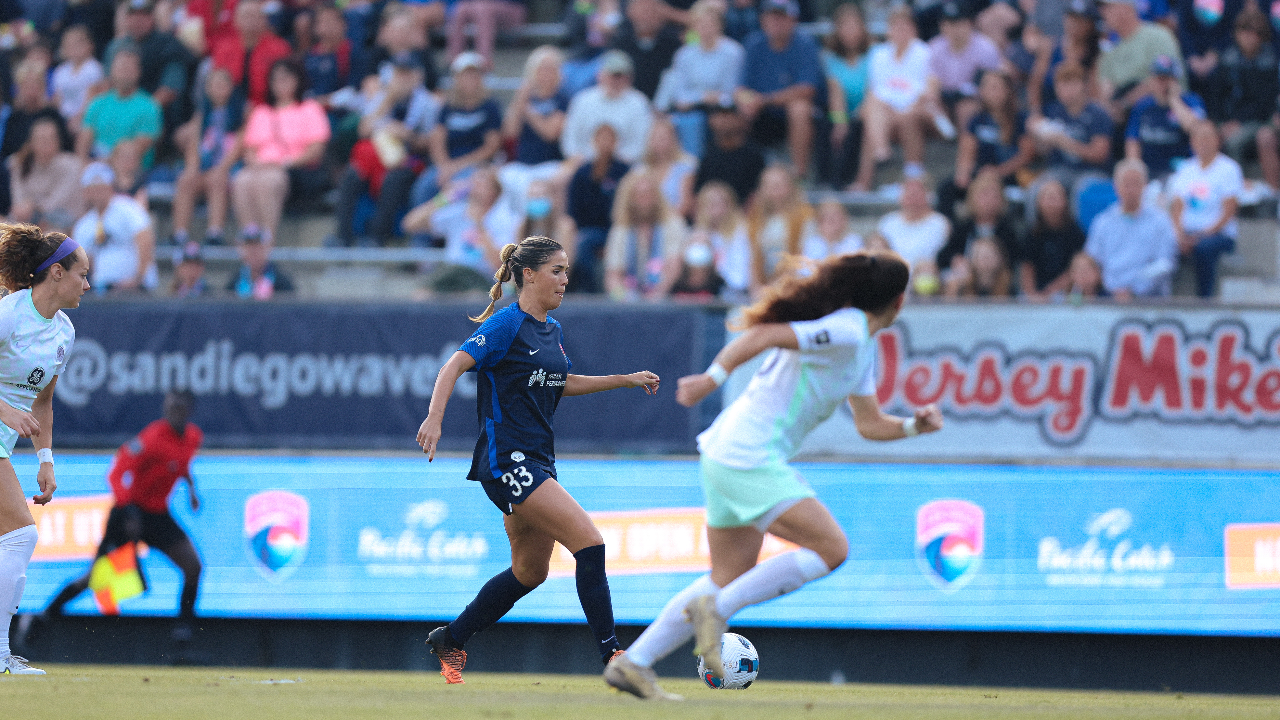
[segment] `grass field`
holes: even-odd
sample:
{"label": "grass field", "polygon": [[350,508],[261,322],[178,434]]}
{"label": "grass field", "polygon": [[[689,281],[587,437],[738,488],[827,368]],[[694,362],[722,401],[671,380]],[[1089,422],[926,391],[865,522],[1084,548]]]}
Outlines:
{"label": "grass field", "polygon": [[301,671],[217,668],[183,669],[130,666],[46,665],[46,677],[0,676],[0,717],[27,720],[200,720],[313,720],[324,718],[395,720],[402,718],[511,718],[515,720],[606,720],[632,718],[722,720],[813,718],[923,719],[1050,718],[1280,718],[1280,697],[1063,691],[772,682],[762,681],[745,691],[711,691],[695,679],[665,681],[664,686],[689,698],[683,703],[644,703],[606,688],[598,676],[569,676],[472,673],[464,686],[447,686],[434,673]]}

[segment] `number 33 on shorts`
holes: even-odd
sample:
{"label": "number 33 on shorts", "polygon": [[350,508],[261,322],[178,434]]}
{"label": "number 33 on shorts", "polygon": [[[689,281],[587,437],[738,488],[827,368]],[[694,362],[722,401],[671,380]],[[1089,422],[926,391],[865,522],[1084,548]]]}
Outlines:
{"label": "number 33 on shorts", "polygon": [[514,496],[518,497],[523,494],[524,489],[532,486],[535,481],[535,477],[527,470],[525,466],[521,465],[502,475],[501,481],[510,487],[509,492]]}

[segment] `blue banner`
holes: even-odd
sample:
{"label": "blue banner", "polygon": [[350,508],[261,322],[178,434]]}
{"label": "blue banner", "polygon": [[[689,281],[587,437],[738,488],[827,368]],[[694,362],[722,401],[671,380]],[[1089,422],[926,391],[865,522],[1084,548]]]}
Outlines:
{"label": "blue banner", "polygon": [[[741,625],[1251,635],[1280,635],[1280,484],[1270,471],[885,464],[799,464],[800,469],[850,537],[849,560],[832,575],[794,593],[743,612],[733,621]],[[209,455],[198,458],[194,467],[204,508],[193,514],[181,489],[172,501],[176,518],[190,533],[206,564],[197,610],[202,615],[230,617],[444,619],[459,613],[485,580],[510,564],[500,515],[478,487],[464,480],[467,462],[456,458],[428,462],[416,457],[257,457]],[[594,517],[606,539],[615,612],[620,623],[647,623],[671,596],[706,568],[696,463],[688,461],[564,460],[559,465],[561,481]],[[59,461],[59,497],[53,505],[37,511],[41,538],[22,602],[22,611],[39,611],[64,583],[86,571],[110,503],[105,478],[108,456],[62,456]],[[570,556],[557,547],[550,580],[512,610],[511,621],[580,622]],[[120,605],[124,614],[164,615],[176,612],[180,579],[171,564],[152,549],[141,561],[151,590]],[[28,495],[34,491],[34,458],[21,454],[14,462]],[[97,612],[88,593],[69,608],[73,612]],[[772,539],[763,554],[783,553],[786,544]]]}
{"label": "blue banner", "polygon": [[[78,335],[67,368],[58,381],[56,401],[59,446],[100,447],[118,445],[159,415],[160,399],[168,389],[191,389],[199,399],[194,419],[205,431],[208,447],[383,448],[412,449],[419,424],[426,415],[438,370],[477,326],[466,318],[484,308],[480,304],[151,303],[89,301],[71,314]],[[706,348],[715,353],[724,339],[723,316],[690,306],[636,307],[578,301],[554,313],[565,329],[565,348],[577,374],[616,374],[649,369],[668,381],[668,389],[653,399],[637,389],[566,399],[556,416],[556,447],[562,451],[689,452],[702,423],[701,412],[682,408],[674,401],[674,380],[707,366]],[[468,374],[459,381],[445,417],[442,448],[469,449],[476,438],[475,380]]]}

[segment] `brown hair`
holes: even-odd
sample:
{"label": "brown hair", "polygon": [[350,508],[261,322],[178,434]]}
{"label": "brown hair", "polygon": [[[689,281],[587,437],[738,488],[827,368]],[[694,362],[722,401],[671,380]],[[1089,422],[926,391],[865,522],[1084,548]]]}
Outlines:
{"label": "brown hair", "polygon": [[1235,31],[1245,30],[1254,32],[1259,35],[1264,43],[1270,40],[1271,34],[1271,28],[1267,18],[1259,9],[1248,6],[1237,16],[1234,27]]}
{"label": "brown hair", "polygon": [[859,251],[830,258],[817,265],[812,273],[805,277],[794,276],[767,289],[763,298],[745,310],[741,320],[734,329],[745,329],[758,324],[814,320],[848,306],[874,314],[884,311],[906,290],[910,273],[909,265],[894,251]]}
{"label": "brown hair", "polygon": [[1086,72],[1082,67],[1074,63],[1063,63],[1054,71],[1054,83],[1061,83],[1071,81],[1075,81],[1086,82]]}
{"label": "brown hair", "polygon": [[[843,59],[852,56],[856,58],[862,56],[868,51],[870,44],[870,34],[867,29],[865,19],[860,7],[855,2],[845,2],[836,7],[831,16],[831,21],[833,29],[828,35],[826,43],[828,49],[833,53]],[[845,47],[833,27],[845,17],[849,15],[857,17],[863,29],[862,37],[854,47]]]}
{"label": "brown hair", "polygon": [[563,249],[559,243],[547,237],[541,236],[527,237],[518,244],[510,243],[504,246],[501,252],[501,265],[494,275],[495,283],[492,287],[489,294],[491,301],[486,310],[476,317],[468,317],[475,322],[482,322],[489,318],[494,312],[496,304],[502,297],[502,287],[504,283],[514,280],[518,289],[523,287],[523,269],[536,270],[545,265],[553,254]]}
{"label": "brown hair", "polygon": [[[48,276],[49,268],[37,273],[35,269],[52,256],[67,237],[61,233],[53,232],[45,233],[35,225],[18,223],[10,224],[0,224],[0,286],[9,292],[30,288],[40,283]],[[74,253],[57,262],[69,271],[74,266],[77,257]]]}

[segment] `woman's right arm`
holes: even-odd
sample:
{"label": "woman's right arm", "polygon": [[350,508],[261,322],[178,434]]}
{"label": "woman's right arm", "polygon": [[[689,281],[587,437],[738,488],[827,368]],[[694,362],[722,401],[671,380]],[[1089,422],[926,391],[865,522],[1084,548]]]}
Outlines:
{"label": "woman's right arm", "polygon": [[[799,339],[789,323],[765,323],[752,327],[729,343],[716,356],[712,365],[719,365],[728,376],[734,369],[770,348],[799,349]],[[676,396],[677,402],[686,407],[695,405],[720,386],[710,374],[704,372],[679,379]]]}
{"label": "woman's right arm", "polygon": [[431,462],[434,458],[434,454],[442,433],[443,416],[456,382],[461,375],[475,366],[475,359],[468,353],[457,350],[439,371],[431,398],[428,415],[421,425],[417,435],[417,441]]}

